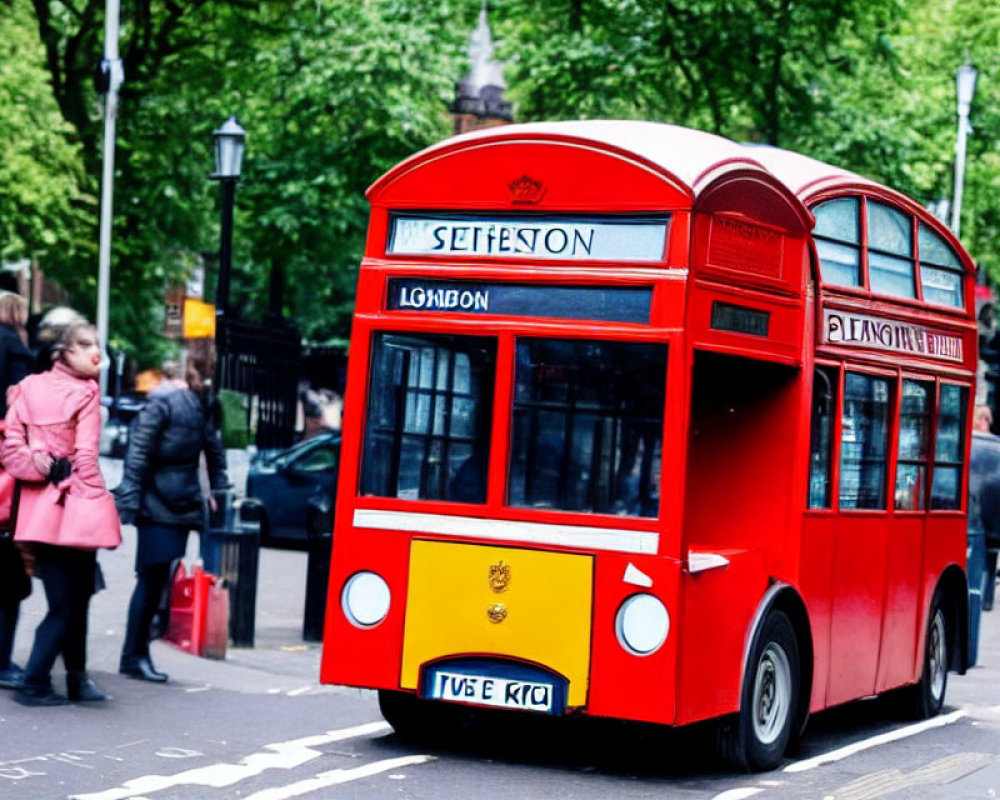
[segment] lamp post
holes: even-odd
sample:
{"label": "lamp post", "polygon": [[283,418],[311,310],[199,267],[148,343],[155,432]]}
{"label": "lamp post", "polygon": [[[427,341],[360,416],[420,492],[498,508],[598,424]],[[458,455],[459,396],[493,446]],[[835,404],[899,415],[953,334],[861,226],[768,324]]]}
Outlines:
{"label": "lamp post", "polygon": [[213,388],[216,392],[221,386],[222,367],[226,338],[225,324],[228,313],[230,273],[232,258],[232,235],[235,186],[239,178],[245,146],[246,132],[232,115],[221,127],[213,132],[215,155],[215,171],[211,177],[221,182],[221,220],[219,262],[215,307],[216,323],[215,333],[216,351]]}
{"label": "lamp post", "polygon": [[972,130],[969,120],[970,107],[974,96],[978,71],[967,61],[956,71],[956,85],[958,124],[951,228],[957,239],[960,233],[962,198],[963,191],[967,136]]}

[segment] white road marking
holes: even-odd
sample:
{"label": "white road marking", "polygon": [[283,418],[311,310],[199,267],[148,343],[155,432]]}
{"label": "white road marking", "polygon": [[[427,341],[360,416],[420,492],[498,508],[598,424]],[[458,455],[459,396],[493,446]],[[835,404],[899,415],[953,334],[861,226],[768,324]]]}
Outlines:
{"label": "white road marking", "polygon": [[160,775],[150,775],[132,779],[115,788],[99,792],[70,796],[70,800],[133,800],[138,796],[181,786],[206,786],[221,788],[258,775],[269,769],[294,769],[324,754],[313,747],[358,737],[387,732],[392,729],[387,723],[379,721],[280,743],[265,745],[263,749],[271,752],[255,753],[244,758],[237,764],[215,764],[189,770],[168,776]]}
{"label": "white road marking", "polygon": [[423,764],[437,759],[429,755],[411,755],[378,761],[352,769],[339,769],[317,774],[315,778],[301,781],[285,786],[266,789],[249,796],[244,800],[286,800],[336,785],[369,777],[390,770],[413,765]]}
{"label": "white road marking", "polygon": [[723,792],[713,797],[712,800],[742,800],[762,792],[763,788],[753,787],[740,787],[742,788],[731,789]]}
{"label": "white road marking", "polygon": [[314,687],[310,686],[306,686],[291,690],[286,693],[288,697],[294,697],[305,693],[310,691]]}
{"label": "white road marking", "polygon": [[886,733],[875,736],[806,760],[794,762],[783,769],[787,772],[794,773],[805,771],[827,763],[838,761],[870,748],[909,737],[931,729],[952,724],[968,714],[967,709],[960,709],[949,714],[936,717]]}

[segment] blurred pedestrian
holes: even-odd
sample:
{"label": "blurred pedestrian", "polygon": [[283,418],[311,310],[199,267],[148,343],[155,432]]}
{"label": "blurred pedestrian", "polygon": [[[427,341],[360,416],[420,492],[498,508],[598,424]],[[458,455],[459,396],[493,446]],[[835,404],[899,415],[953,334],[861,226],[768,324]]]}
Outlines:
{"label": "blurred pedestrian", "polygon": [[[123,522],[136,524],[138,536],[135,567],[138,580],[129,605],[126,631],[119,668],[120,673],[134,678],[163,683],[169,676],[155,669],[150,656],[150,626],[169,581],[171,563],[184,556],[189,531],[204,528],[206,501],[199,480],[200,457],[204,452],[211,490],[228,488],[225,454],[214,418],[211,398],[204,388],[201,373],[189,362],[184,381],[178,378],[171,364],[164,365],[164,381],[150,393],[147,403],[133,425],[123,467],[123,479],[116,492],[119,513]],[[214,499],[210,492],[206,502],[214,509]]]}
{"label": "blurred pedestrian", "polygon": [[[21,601],[31,593],[31,583],[19,550],[14,544],[10,515],[15,479],[8,473],[0,471],[0,688],[20,688],[24,675],[23,669],[11,660]],[[6,416],[7,406],[7,390],[33,371],[34,357],[28,348],[25,325],[27,318],[27,302],[19,294],[0,290],[0,417]],[[0,421],[0,438],[4,426]]]}
{"label": "blurred pedestrian", "polygon": [[103,701],[107,696],[86,673],[86,640],[90,599],[102,582],[95,551],[100,546],[115,546],[120,539],[120,525],[98,464],[100,421],[98,377],[102,358],[95,328],[77,314],[65,324],[44,326],[52,368],[26,378],[10,392],[2,457],[4,468],[18,479],[15,516],[15,542],[30,542],[36,576],[42,580],[49,608],[36,631],[23,682],[14,699],[25,706],[60,705],[68,701],[52,687],[51,671],[60,653],[65,664],[68,700]]}

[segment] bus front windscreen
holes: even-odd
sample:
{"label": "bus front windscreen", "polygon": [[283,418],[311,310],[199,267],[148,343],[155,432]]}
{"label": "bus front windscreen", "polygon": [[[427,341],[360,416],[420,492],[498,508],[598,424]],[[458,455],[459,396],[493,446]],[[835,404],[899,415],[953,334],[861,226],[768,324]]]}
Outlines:
{"label": "bus front windscreen", "polygon": [[[515,339],[512,406],[500,413],[509,414],[510,431],[506,473],[502,476],[507,504],[513,507],[652,518],[658,515],[667,350],[666,344],[524,337]],[[497,340],[491,337],[414,333],[376,333],[373,338],[360,493],[369,496],[486,504],[496,375],[505,365],[497,364]]]}
{"label": "bus front windscreen", "polygon": [[496,362],[496,339],[485,337],[381,333],[374,336],[366,431],[360,486],[361,494],[417,500],[446,500],[471,503],[486,502],[486,466],[488,460]]}

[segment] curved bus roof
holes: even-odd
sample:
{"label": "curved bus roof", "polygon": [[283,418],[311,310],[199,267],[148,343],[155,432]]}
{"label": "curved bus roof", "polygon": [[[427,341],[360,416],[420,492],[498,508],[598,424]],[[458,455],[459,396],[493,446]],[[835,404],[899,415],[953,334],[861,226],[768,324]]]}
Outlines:
{"label": "curved bus roof", "polygon": [[376,181],[369,190],[369,195],[376,193],[398,176],[417,165],[470,145],[492,140],[540,139],[585,141],[638,158],[673,176],[695,196],[709,184],[710,178],[727,169],[738,168],[763,171],[773,176],[793,194],[803,200],[819,191],[832,188],[874,188],[913,202],[900,193],[863,176],[794,152],[767,145],[743,144],[711,133],[665,123],[623,120],[582,120],[515,124],[483,129],[451,137],[428,147],[400,163]]}
{"label": "curved bus roof", "polygon": [[440,157],[449,151],[460,150],[470,145],[492,140],[569,140],[584,141],[637,158],[671,175],[695,197],[707,176],[727,167],[767,171],[756,159],[752,150],[733,141],[710,133],[664,123],[618,120],[588,120],[516,124],[483,129],[451,137],[428,147],[405,160],[377,180],[368,191],[369,196],[376,194],[395,179],[418,164]]}

